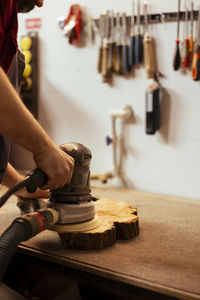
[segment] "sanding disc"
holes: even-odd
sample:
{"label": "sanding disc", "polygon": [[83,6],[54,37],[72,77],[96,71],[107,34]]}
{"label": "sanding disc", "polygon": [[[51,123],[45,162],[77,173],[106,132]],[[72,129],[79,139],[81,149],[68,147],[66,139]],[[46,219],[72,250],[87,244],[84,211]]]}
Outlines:
{"label": "sanding disc", "polygon": [[49,229],[60,233],[71,232],[84,232],[95,229],[96,228],[99,226],[99,220],[97,216],[96,215],[93,219],[88,221],[74,224],[60,224],[52,225],[54,226]]}
{"label": "sanding disc", "polygon": [[73,224],[77,224],[91,220],[95,217],[95,205],[93,201],[89,201],[91,202],[87,202],[75,204],[65,204],[53,203],[47,202],[51,205],[48,206],[51,207],[55,209],[58,209],[60,216],[59,220],[58,225]]}

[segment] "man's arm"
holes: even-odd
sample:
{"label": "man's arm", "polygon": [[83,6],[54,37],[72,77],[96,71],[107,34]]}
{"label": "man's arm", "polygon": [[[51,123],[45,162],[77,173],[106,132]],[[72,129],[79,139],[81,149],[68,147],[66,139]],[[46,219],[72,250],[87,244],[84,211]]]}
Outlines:
{"label": "man's arm", "polygon": [[2,68],[0,68],[0,133],[9,138],[13,141],[31,152],[36,163],[45,173],[49,179],[47,183],[43,188],[45,189],[49,188],[54,189],[61,187],[70,182],[73,170],[74,160],[71,156],[68,155],[58,147],[54,143],[45,132],[22,102],[18,95],[12,86]]}

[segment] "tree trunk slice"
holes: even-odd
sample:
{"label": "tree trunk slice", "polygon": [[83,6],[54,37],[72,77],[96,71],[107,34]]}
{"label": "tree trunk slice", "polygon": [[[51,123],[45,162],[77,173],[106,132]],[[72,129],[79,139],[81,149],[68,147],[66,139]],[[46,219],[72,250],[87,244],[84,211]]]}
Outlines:
{"label": "tree trunk slice", "polygon": [[133,238],[139,234],[139,226],[138,222],[137,209],[133,207],[127,202],[109,199],[103,198],[99,198],[101,199],[95,202],[96,210],[96,215],[99,222],[99,226],[95,229],[83,232],[72,232],[58,233],[62,244],[63,248],[79,249],[88,250],[96,250],[111,246],[115,243],[117,239],[121,239],[126,240]]}
{"label": "tree trunk slice", "polygon": [[[68,232],[58,232],[63,248],[79,249],[86,250],[96,250],[111,246],[119,239],[126,240],[133,238],[139,234],[139,226],[137,213],[137,209],[128,203],[123,201],[115,200],[105,198],[101,198],[95,202],[96,217],[98,221],[98,225],[92,230],[88,230],[88,223],[93,222],[93,220],[91,221],[75,224],[73,230]],[[46,208],[47,204],[46,199],[28,199],[20,197],[18,199],[18,206],[23,214],[40,209]],[[58,231],[65,231],[65,225],[56,225],[58,229],[51,229]],[[76,229],[81,227],[81,230],[75,231]],[[74,226],[71,223],[70,228]]]}

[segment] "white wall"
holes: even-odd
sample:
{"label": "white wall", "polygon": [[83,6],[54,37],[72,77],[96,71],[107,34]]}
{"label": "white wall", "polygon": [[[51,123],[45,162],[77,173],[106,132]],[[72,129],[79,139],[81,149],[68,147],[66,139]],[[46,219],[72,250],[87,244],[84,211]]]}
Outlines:
{"label": "white wall", "polygon": [[[40,92],[39,119],[42,125],[55,142],[59,144],[70,141],[76,141],[84,144],[90,148],[93,154],[91,170],[95,173],[103,173],[112,169],[112,148],[105,145],[105,136],[111,133],[109,110],[123,108],[128,104],[132,106],[135,116],[135,123],[127,126],[126,131],[126,139],[127,155],[124,167],[129,187],[149,191],[186,197],[200,198],[200,102],[199,95],[200,83],[192,81],[190,72],[184,75],[182,71],[174,72],[172,68],[172,59],[175,45],[176,31],[176,23],[155,24],[151,27],[156,41],[159,70],[166,76],[162,80],[162,84],[165,89],[165,98],[162,107],[162,128],[159,134],[152,136],[146,136],[144,127],[145,123],[145,90],[152,80],[147,80],[143,67],[136,69],[134,77],[127,79],[123,77],[115,77],[113,87],[103,83],[100,76],[96,70],[99,38],[94,45],[88,44],[82,48],[76,48],[68,44],[67,40],[63,35],[57,24],[57,17],[67,15],[70,5],[75,3],[70,0],[45,0],[44,8],[36,9],[30,13],[19,17],[19,36],[25,33],[24,24],[25,18],[42,17],[42,27],[39,31],[40,43]],[[117,11],[130,13],[131,1],[98,0],[94,1],[84,0],[77,0],[88,12],[92,17],[96,18],[108,9],[113,9]],[[166,1],[156,0],[150,0],[153,12],[175,11],[177,7],[177,1],[171,0]],[[109,184],[116,184],[115,180]]]}

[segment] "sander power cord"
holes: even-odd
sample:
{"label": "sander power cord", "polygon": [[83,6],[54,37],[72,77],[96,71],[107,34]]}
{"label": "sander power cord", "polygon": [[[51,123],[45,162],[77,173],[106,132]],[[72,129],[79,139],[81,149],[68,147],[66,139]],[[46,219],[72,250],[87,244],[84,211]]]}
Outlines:
{"label": "sander power cord", "polygon": [[14,186],[7,191],[4,195],[0,197],[0,207],[2,207],[11,195],[12,195],[22,188],[25,187],[29,193],[34,193],[38,187],[41,187],[47,182],[48,178],[46,174],[39,168],[37,168],[30,173],[29,173],[25,179]]}

